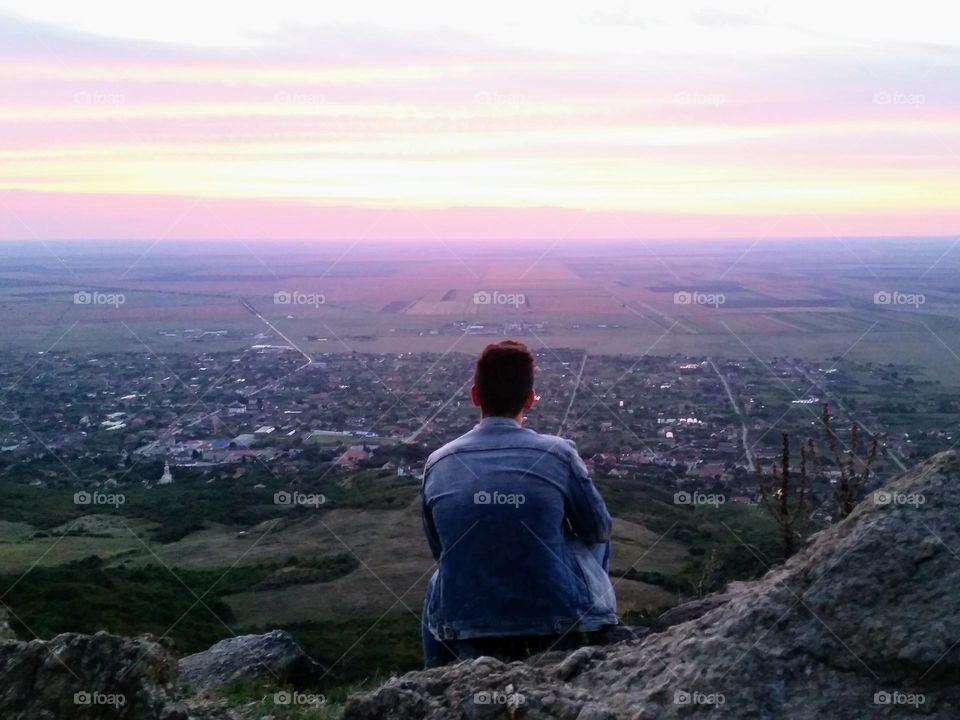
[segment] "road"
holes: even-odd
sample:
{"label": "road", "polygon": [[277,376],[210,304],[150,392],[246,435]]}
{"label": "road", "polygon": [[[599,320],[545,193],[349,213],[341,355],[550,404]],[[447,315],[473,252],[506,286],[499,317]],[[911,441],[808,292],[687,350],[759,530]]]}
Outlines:
{"label": "road", "polygon": [[588,355],[588,354],[585,350],[576,379],[567,407],[561,421],[557,434],[561,435],[573,406],[577,392],[581,383]]}
{"label": "road", "polygon": [[301,349],[278,329],[257,310],[250,302],[243,298],[238,299],[243,307],[269,327],[275,333],[285,341],[293,349],[302,355],[307,361],[306,365],[313,364],[313,358]]}
{"label": "road", "polygon": [[741,439],[744,450],[744,454],[751,472],[755,472],[755,464],[753,454],[748,439],[748,429],[746,420],[737,403],[725,377],[712,359],[708,361],[720,380],[728,397],[734,412],[737,416],[741,423]]}

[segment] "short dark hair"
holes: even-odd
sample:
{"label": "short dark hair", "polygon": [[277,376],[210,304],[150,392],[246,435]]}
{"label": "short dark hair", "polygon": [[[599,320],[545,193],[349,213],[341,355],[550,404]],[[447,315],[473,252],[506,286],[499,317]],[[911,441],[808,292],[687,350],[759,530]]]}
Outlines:
{"label": "short dark hair", "polygon": [[482,352],[476,364],[474,383],[477,387],[481,408],[484,415],[514,417],[522,411],[527,398],[534,385],[535,363],[534,357],[525,344],[514,340],[505,340],[487,345]]}

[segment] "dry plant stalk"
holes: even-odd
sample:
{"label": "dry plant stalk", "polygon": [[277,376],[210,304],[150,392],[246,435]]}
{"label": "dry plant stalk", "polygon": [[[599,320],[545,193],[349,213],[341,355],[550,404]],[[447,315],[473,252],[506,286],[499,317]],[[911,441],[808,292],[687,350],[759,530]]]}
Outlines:
{"label": "dry plant stalk", "polygon": [[772,466],[771,480],[769,485],[763,480],[761,464],[757,463],[758,481],[762,502],[777,524],[784,551],[788,557],[796,551],[801,535],[801,530],[810,518],[810,508],[807,496],[808,484],[808,464],[814,456],[812,440],[801,446],[801,454],[796,489],[791,488],[792,479],[790,463],[790,436],[785,431],[781,435],[781,451],[779,463]]}
{"label": "dry plant stalk", "polygon": [[[841,474],[834,487],[834,495],[840,517],[845,518],[850,514],[859,500],[862,489],[868,482],[873,464],[878,454],[879,441],[875,435],[870,438],[866,458],[860,459],[857,454],[860,442],[860,431],[858,423],[852,422],[847,431],[847,447],[845,452],[840,452],[837,441],[838,437],[832,426],[832,418],[829,411],[829,403],[823,403],[822,424],[827,445]],[[858,461],[862,467],[858,470],[857,466]]]}

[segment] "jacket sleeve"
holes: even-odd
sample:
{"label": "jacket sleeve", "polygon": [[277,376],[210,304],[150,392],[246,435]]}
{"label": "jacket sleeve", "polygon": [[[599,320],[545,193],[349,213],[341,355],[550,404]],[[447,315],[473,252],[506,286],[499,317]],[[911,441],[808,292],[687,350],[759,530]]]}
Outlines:
{"label": "jacket sleeve", "polygon": [[427,501],[427,477],[425,473],[421,488],[422,512],[422,526],[435,561],[439,561],[442,552],[442,548],[437,530],[432,516],[432,512]]}
{"label": "jacket sleeve", "polygon": [[604,501],[595,486],[584,463],[572,442],[567,441],[570,445],[570,474],[565,501],[567,518],[573,531],[584,543],[592,544],[608,542],[612,526],[612,520]]}

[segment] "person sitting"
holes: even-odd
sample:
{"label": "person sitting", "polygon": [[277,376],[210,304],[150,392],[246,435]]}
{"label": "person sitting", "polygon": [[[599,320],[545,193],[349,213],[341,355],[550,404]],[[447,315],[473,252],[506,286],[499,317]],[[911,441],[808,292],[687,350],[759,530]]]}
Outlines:
{"label": "person sitting", "polygon": [[422,522],[437,568],[428,582],[422,617],[423,662],[427,668],[486,654],[510,661],[551,649],[571,649],[586,644],[602,644],[605,633],[618,624],[615,595],[608,574],[612,519],[572,441],[523,427],[524,416],[534,404],[535,359],[524,343],[508,340],[488,345],[477,360],[471,397],[480,410],[481,421],[471,430],[432,453],[426,462],[422,487]]}

